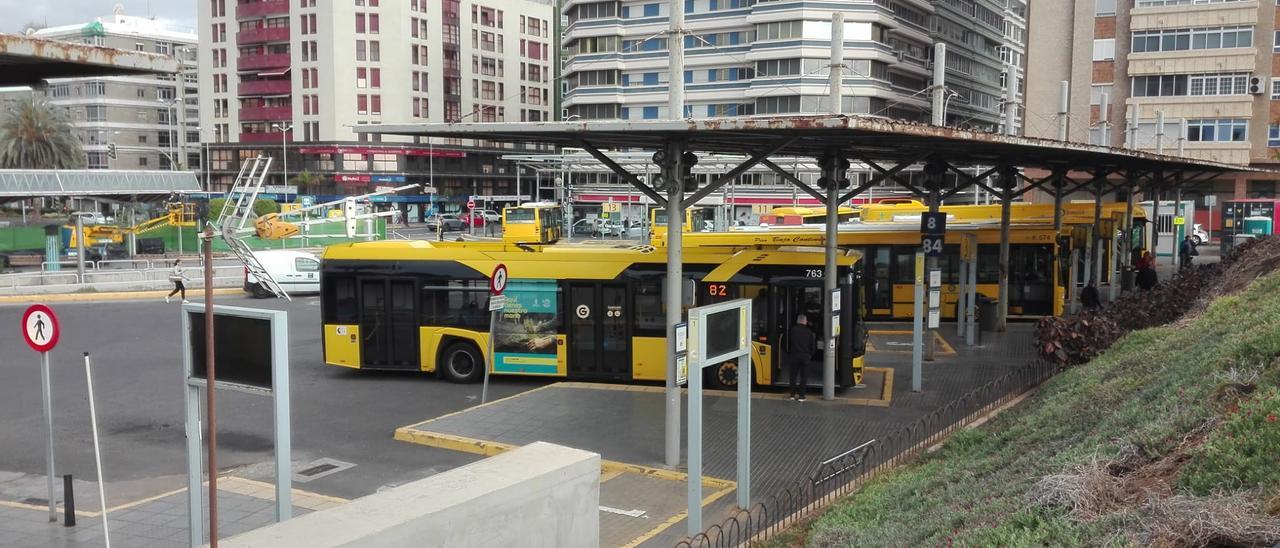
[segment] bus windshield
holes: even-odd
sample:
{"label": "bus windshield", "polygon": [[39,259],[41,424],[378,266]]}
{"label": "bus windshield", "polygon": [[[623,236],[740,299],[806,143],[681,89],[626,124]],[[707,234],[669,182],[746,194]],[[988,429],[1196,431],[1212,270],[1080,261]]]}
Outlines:
{"label": "bus windshield", "polygon": [[505,211],[505,222],[509,224],[515,223],[528,224],[535,222],[535,214],[536,210],[533,208],[520,208],[507,208]]}

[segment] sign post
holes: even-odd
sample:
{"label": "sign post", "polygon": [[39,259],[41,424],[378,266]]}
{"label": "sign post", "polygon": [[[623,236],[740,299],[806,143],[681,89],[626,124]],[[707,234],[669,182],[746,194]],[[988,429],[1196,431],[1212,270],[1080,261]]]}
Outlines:
{"label": "sign post", "polygon": [[927,304],[928,321],[924,335],[924,359],[930,361],[934,360],[934,332],[939,326],[941,300],[940,295],[941,273],[936,268],[937,258],[943,254],[946,236],[946,214],[939,212],[931,212],[921,214],[922,248],[925,256],[929,261]]}
{"label": "sign post", "polygon": [[55,347],[59,339],[60,329],[56,316],[51,308],[43,304],[34,304],[25,311],[22,320],[24,338],[29,347],[40,354],[43,401],[43,411],[47,433],[46,456],[46,466],[47,498],[50,522],[57,522],[54,486],[54,454],[53,435],[49,351]]}
{"label": "sign post", "polygon": [[496,362],[495,353],[495,337],[499,314],[505,307],[507,297],[503,294],[508,282],[508,276],[507,267],[503,264],[498,264],[491,275],[489,284],[490,294],[489,306],[490,314],[490,325],[488,347],[488,352],[485,360],[485,367],[482,386],[481,403],[487,403],[487,391],[489,382],[490,372],[494,367]]}

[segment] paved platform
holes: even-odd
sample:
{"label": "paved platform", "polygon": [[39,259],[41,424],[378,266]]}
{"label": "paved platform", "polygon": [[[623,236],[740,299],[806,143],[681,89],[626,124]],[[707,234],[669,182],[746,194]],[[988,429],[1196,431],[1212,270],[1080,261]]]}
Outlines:
{"label": "paved platform", "polygon": [[[185,488],[108,508],[108,521],[112,544],[117,546],[176,547],[188,546],[187,496]],[[77,511],[77,524],[73,527],[64,527],[62,509],[59,504],[58,522],[49,522],[47,506],[0,501],[0,547],[97,547],[105,545],[100,511]],[[275,518],[274,485],[236,477],[219,478],[219,538],[226,538],[273,523]],[[345,500],[295,489],[293,514],[297,516],[345,503]]]}
{"label": "paved platform", "polygon": [[[664,391],[663,387],[563,382],[397,429],[395,439],[440,448],[489,455],[535,441],[545,441],[597,452],[605,458],[601,505],[646,517],[628,517],[602,508],[602,546],[669,546],[684,536],[684,468],[668,469],[663,462]],[[779,493],[821,461],[889,433],[1034,358],[1031,324],[1011,324],[1008,333],[988,334],[982,346],[970,348],[955,336],[954,324],[940,329],[937,359],[924,365],[924,392],[910,392],[910,352],[902,353],[888,343],[910,338],[910,324],[875,324],[872,328],[873,349],[868,352],[867,387],[839,390],[835,401],[823,401],[813,389],[807,402],[793,402],[776,389],[761,389],[752,396],[753,499]],[[708,391],[704,405],[704,473],[711,484],[704,486],[704,524],[712,524],[732,510],[735,471],[736,407],[732,392]]]}

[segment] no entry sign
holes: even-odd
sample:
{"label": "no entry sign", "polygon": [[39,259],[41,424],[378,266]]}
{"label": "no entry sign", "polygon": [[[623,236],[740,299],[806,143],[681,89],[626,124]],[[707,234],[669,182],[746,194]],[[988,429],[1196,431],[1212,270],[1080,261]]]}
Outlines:
{"label": "no entry sign", "polygon": [[47,352],[54,348],[59,340],[60,330],[56,316],[51,308],[42,304],[36,304],[29,307],[23,315],[22,323],[24,339],[31,348],[38,352]]}

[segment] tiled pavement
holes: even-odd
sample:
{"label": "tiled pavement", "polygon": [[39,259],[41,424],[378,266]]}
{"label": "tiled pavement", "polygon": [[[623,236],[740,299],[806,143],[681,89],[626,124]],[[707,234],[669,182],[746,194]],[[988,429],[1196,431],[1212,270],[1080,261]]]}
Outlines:
{"label": "tiled pavement", "polygon": [[[179,490],[139,504],[123,505],[107,512],[112,546],[131,547],[182,547],[188,545],[187,505],[186,490]],[[61,512],[57,523],[48,522],[48,508],[10,503],[0,503],[0,547],[96,547],[104,545],[101,516],[96,512],[77,512],[76,527],[64,527]],[[225,538],[267,525],[274,522],[274,503],[272,487],[261,483],[230,477],[220,479],[219,500],[219,538]],[[339,504],[342,500],[294,490],[294,517]]]}
{"label": "tiled pavement", "polygon": [[[893,370],[892,403],[887,407],[851,404],[853,398],[878,398],[879,388],[842,390],[836,402],[822,402],[815,393],[805,404],[778,398],[774,394],[758,395],[752,401],[753,501],[779,493],[819,462],[894,431],[1016,367],[1033,361],[1032,324],[1014,323],[1005,334],[988,334],[981,347],[968,348],[955,335],[955,326],[944,324],[940,333],[952,349],[940,344],[938,359],[923,366],[924,392],[911,393],[911,352],[881,350],[868,354],[867,366]],[[566,383],[536,390],[467,411],[407,427],[419,442],[435,445],[428,437],[442,434],[450,448],[475,451],[477,439],[495,446],[521,445],[540,440],[599,452],[604,459],[664,470],[662,448],[664,401],[661,389]],[[707,396],[704,401],[704,474],[729,481],[735,478],[736,408],[734,398]],[[683,535],[685,526],[676,515],[670,527],[643,537],[646,546],[669,546]],[[879,349],[900,348],[890,344],[910,325],[890,324],[871,326]],[[624,506],[643,509],[658,517],[657,506],[669,506],[670,499],[634,494]],[[727,510],[733,497],[729,495],[707,508],[705,524],[720,521],[714,517]],[[612,490],[606,482],[602,487],[602,497]],[[666,483],[685,484],[679,476]]]}

